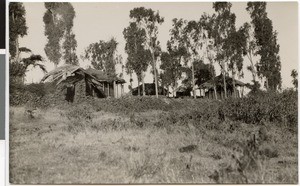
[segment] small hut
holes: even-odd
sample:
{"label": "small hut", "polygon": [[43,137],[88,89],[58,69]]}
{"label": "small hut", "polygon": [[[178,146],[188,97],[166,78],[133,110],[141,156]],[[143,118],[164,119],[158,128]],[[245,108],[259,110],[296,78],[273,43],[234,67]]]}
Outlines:
{"label": "small hut", "polygon": [[[155,90],[155,84],[153,83],[146,83],[144,84],[145,86],[145,95],[156,95]],[[142,83],[141,85],[132,89],[132,95],[138,95],[138,89],[140,89],[140,95],[144,95],[143,94],[142,90],[143,92]],[[165,95],[165,96],[169,94],[167,89],[164,88],[160,86],[158,86],[158,95]]]}
{"label": "small hut", "polygon": [[121,96],[123,93],[123,85],[125,82],[125,80],[118,78],[112,78],[107,76],[104,72],[97,70],[91,68],[86,70],[78,66],[72,65],[64,65],[53,70],[46,74],[40,82],[50,82],[56,84],[57,88],[63,91],[66,100],[70,102],[80,99],[80,97],[90,96],[99,98],[114,97],[116,98]]}
{"label": "small hut", "polygon": [[190,97],[191,95],[191,88],[187,87],[183,85],[179,86],[175,91],[176,93],[176,97]]}
{"label": "small hut", "polygon": [[[214,86],[216,87],[217,97],[219,99],[223,99],[225,96],[224,89],[223,76],[222,74],[220,75],[215,77],[215,78],[204,83],[199,86],[199,89],[204,91],[206,99],[207,98],[215,99]],[[225,81],[226,79],[226,83],[227,97],[234,97],[233,79],[230,77],[226,76]],[[244,83],[240,81],[235,79],[235,88],[236,96],[239,97],[243,97],[245,84]]]}

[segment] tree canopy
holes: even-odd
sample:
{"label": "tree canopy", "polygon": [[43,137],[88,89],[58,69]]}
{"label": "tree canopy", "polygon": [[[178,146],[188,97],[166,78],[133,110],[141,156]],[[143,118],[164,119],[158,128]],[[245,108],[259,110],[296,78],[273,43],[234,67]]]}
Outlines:
{"label": "tree canopy", "polygon": [[145,30],[138,28],[136,22],[131,22],[129,26],[128,27],[124,29],[123,34],[126,41],[125,50],[128,55],[127,60],[126,68],[128,68],[128,70],[133,70],[136,74],[139,80],[143,79],[142,78],[142,72],[146,71],[151,61],[151,57],[150,50],[144,48],[144,43],[146,40],[146,35]]}
{"label": "tree canopy", "polygon": [[258,48],[256,54],[260,55],[260,59],[257,65],[258,69],[258,77],[267,79],[265,84],[267,89],[276,90],[281,87],[281,64],[279,54],[279,45],[277,42],[277,32],[273,31],[273,27],[272,22],[267,16],[266,7],[266,2],[248,2],[246,10],[250,13],[251,19],[251,23],[254,28],[254,37]]}
{"label": "tree canopy", "polygon": [[85,51],[84,58],[87,59],[91,60],[91,63],[94,68],[98,70],[102,70],[107,73],[107,75],[111,77],[115,77],[116,75],[116,70],[115,66],[119,63],[120,58],[119,57],[116,53],[118,42],[113,38],[108,41],[105,41],[101,40],[98,42],[92,43],[87,47]]}
{"label": "tree canopy", "polygon": [[10,57],[13,58],[18,58],[19,52],[19,45],[18,38],[27,35],[27,32],[28,28],[26,24],[26,17],[25,19],[26,12],[23,3],[15,2],[10,2],[9,7],[9,49]]}
{"label": "tree canopy", "polygon": [[[45,26],[45,35],[47,38],[47,43],[44,49],[47,56],[49,60],[53,62],[56,65],[58,65],[62,57],[65,61],[66,64],[74,64],[74,65],[78,64],[78,58],[76,54],[77,40],[76,42],[75,35],[72,30],[73,24],[73,20],[75,17],[75,12],[73,6],[69,3],[63,2],[65,3],[55,2],[46,2],[45,5],[46,11],[44,15],[43,19]],[[63,42],[61,45],[61,40]]]}
{"label": "tree canopy", "polygon": [[156,97],[158,97],[158,86],[156,62],[157,59],[160,54],[160,48],[159,44],[160,44],[157,38],[158,30],[158,25],[162,24],[164,22],[164,18],[159,15],[159,12],[156,12],[151,9],[147,9],[143,7],[138,7],[130,11],[130,17],[137,25],[138,29],[143,29],[145,33],[146,39],[143,44],[145,48],[145,49],[149,50],[151,55],[152,61],[152,65],[154,77],[155,87]]}

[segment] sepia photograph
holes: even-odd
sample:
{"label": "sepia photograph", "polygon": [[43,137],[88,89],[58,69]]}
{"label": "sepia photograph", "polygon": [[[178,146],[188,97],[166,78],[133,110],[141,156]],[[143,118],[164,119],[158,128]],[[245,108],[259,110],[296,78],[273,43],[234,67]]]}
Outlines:
{"label": "sepia photograph", "polygon": [[14,184],[298,184],[298,2],[224,2],[42,2],[8,2],[8,27],[9,103],[6,108],[9,113],[9,183]]}

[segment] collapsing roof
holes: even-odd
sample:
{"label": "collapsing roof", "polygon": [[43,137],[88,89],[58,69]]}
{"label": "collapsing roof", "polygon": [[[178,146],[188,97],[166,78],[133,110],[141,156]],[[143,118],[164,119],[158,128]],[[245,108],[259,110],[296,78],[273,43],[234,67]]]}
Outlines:
{"label": "collapsing roof", "polygon": [[112,82],[116,81],[116,83],[121,83],[119,84],[125,83],[125,79],[115,78],[109,78],[104,72],[90,68],[86,70],[78,66],[72,65],[64,65],[53,70],[48,73],[42,78],[41,82],[56,82],[56,85],[61,84],[59,83],[73,84],[81,80],[85,77],[88,80],[93,84],[97,85],[101,85],[102,82]]}

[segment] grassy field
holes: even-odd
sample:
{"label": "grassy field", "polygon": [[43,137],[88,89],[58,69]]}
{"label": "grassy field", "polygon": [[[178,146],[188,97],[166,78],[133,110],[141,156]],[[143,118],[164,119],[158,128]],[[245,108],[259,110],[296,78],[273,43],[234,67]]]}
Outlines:
{"label": "grassy field", "polygon": [[[141,183],[298,183],[298,165],[297,132],[290,130],[286,127],[267,121],[260,125],[226,119],[194,114],[186,114],[201,111],[183,106],[176,109],[152,109],[131,112],[111,111],[100,109],[95,109],[85,104],[78,104],[37,110],[32,115],[27,112],[28,108],[24,106],[15,106],[10,108],[10,182],[16,184],[62,184]],[[171,104],[166,100],[166,105]]]}

